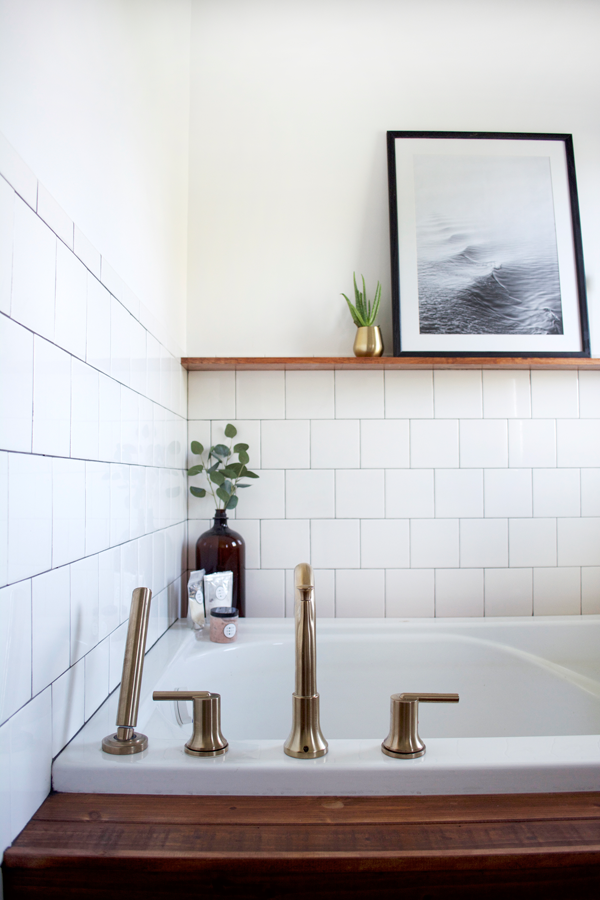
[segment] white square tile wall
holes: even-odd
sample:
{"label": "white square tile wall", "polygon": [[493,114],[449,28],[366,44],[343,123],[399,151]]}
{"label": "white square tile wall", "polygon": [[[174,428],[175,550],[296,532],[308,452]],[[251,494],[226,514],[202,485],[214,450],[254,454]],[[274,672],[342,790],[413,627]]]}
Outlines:
{"label": "white square tile wall", "polygon": [[[233,517],[247,540],[249,613],[253,615],[293,615],[292,566],[308,560],[319,574],[317,604],[320,616],[520,616],[600,612],[600,372],[501,370],[414,371],[193,372],[189,379],[189,436],[205,443],[221,441],[227,421],[235,423],[261,479],[243,494]],[[190,548],[211,519],[213,503],[188,498]]]}
{"label": "white square tile wall", "polygon": [[[0,855],[50,791],[50,763],[119,683],[132,588],[147,584],[154,592],[148,647],[178,617],[187,533],[186,479],[187,375],[165,344],[171,340],[156,326],[154,336],[141,322],[154,320],[115,273],[111,283],[101,284],[102,257],[28,170],[21,168],[31,189],[30,206],[0,176],[0,529],[0,747],[3,781],[0,809]],[[213,412],[224,418],[231,411],[222,405]]]}

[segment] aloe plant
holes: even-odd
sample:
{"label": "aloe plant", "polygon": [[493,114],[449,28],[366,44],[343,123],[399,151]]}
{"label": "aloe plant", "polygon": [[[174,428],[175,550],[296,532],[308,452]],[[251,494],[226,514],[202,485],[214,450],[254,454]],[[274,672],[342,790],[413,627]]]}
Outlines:
{"label": "aloe plant", "polygon": [[[250,487],[250,484],[241,484],[240,480],[246,478],[255,479],[260,478],[257,474],[247,469],[249,444],[243,443],[233,444],[233,439],[237,434],[237,430],[230,422],[225,429],[225,436],[231,439],[230,446],[219,444],[212,446],[206,451],[201,442],[191,441],[191,453],[201,457],[206,452],[204,460],[188,469],[188,476],[205,475],[217,509],[232,510],[238,505],[237,489]],[[194,497],[203,498],[208,493],[206,488],[191,486],[189,491]],[[231,461],[234,454],[238,456],[238,462]]]}
{"label": "aloe plant", "polygon": [[368,301],[367,296],[364,276],[362,276],[362,282],[363,292],[359,291],[356,281],[356,276],[353,272],[355,299],[354,305],[347,296],[342,293],[347,303],[354,322],[357,327],[366,327],[374,325],[379,309],[381,297],[381,286],[378,280],[374,297],[372,303]]}

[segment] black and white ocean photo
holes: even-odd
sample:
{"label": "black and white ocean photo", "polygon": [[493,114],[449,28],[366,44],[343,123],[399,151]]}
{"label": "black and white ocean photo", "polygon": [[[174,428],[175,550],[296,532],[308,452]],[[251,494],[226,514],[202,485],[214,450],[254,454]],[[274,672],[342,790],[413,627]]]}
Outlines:
{"label": "black and white ocean photo", "polygon": [[414,172],[418,279],[419,325],[420,334],[495,335],[563,335],[563,325],[554,206],[549,158],[540,156],[444,155],[434,153],[414,155]]}

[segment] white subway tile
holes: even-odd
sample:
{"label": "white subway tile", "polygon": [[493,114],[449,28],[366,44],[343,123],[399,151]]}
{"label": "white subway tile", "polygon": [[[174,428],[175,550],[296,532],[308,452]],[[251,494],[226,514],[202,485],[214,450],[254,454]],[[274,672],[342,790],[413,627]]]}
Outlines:
{"label": "white subway tile", "polygon": [[552,420],[526,420],[510,420],[508,424],[509,462],[510,467],[548,467],[556,465],[556,422]]}
{"label": "white subway tile", "polygon": [[153,573],[153,538],[151,534],[139,540],[127,542],[121,548],[121,588],[120,621],[124,622],[129,617],[133,591],[138,587],[147,587],[152,589]]}
{"label": "white subway tile", "polygon": [[85,527],[86,493],[85,462],[77,460],[54,458],[52,462],[52,564],[53,568],[65,565],[84,556],[85,552]]}
{"label": "white subway tile", "polygon": [[13,190],[4,179],[0,177],[0,311],[9,315],[11,306],[13,246],[15,195]]}
{"label": "white subway tile", "polygon": [[413,618],[431,618],[435,615],[434,584],[434,571],[430,569],[388,569],[386,573],[386,617]]}
{"label": "white subway tile", "polygon": [[383,618],[385,614],[385,571],[376,569],[364,570],[349,569],[351,570],[340,569],[336,570],[336,618]]}
{"label": "white subway tile", "polygon": [[483,569],[437,569],[435,575],[435,603],[436,617],[482,617],[484,613],[483,586]]}
{"label": "white subway tile", "polygon": [[504,467],[508,465],[508,447],[507,424],[506,420],[462,420],[460,424],[460,466],[483,468]]}
{"label": "white subway tile", "polygon": [[533,612],[533,573],[531,568],[486,568],[485,573],[485,617],[506,616],[531,616]]}
{"label": "white subway tile", "polygon": [[127,634],[128,622],[123,622],[117,629],[110,634],[109,639],[109,692],[112,692],[118,686],[121,681]]}
{"label": "white subway tile", "polygon": [[121,621],[120,615],[121,611],[121,547],[116,547],[99,554],[98,558],[99,576],[98,582],[99,602],[99,639],[104,638],[118,627]]}
{"label": "white subway tile", "polygon": [[164,345],[160,345],[160,397],[159,402],[165,409],[169,409],[172,391],[171,390],[171,383],[173,371],[172,366],[173,361],[171,355]]}
{"label": "white subway tile", "polygon": [[579,370],[579,386],[580,418],[600,418],[600,371],[585,371]]}
{"label": "white subway tile", "polygon": [[32,631],[31,582],[28,580],[0,589],[0,657],[2,661],[0,668],[0,723],[9,718],[31,698],[31,637]]}
{"label": "white subway tile", "polygon": [[372,371],[336,370],[335,375],[335,414],[337,419],[374,418],[384,417],[384,403],[383,372]]}
{"label": "white subway tile", "polygon": [[533,512],[536,517],[580,516],[580,469],[561,469],[553,468],[551,469],[533,469]]}
{"label": "white subway tile", "polygon": [[108,696],[109,672],[109,642],[107,637],[85,656],[84,712],[86,721],[91,717]]}
{"label": "white subway tile", "polygon": [[111,375],[111,296],[103,285],[92,276],[88,274],[86,334],[86,360],[92,366],[108,375]]}
{"label": "white subway tile", "polygon": [[[151,333],[147,333],[146,337],[147,367],[146,372],[147,396],[155,402],[158,403],[160,399],[160,356],[161,346]],[[229,373],[215,373],[218,374],[226,374],[234,376],[233,372]],[[198,374],[209,374],[207,373],[195,373]],[[190,403],[190,409],[192,408]]]}
{"label": "white subway tile", "polygon": [[51,788],[52,719],[51,692],[49,687],[16,713],[10,724],[11,762],[11,829],[15,836],[21,831],[38,808],[46,798]]}
{"label": "white subway tile", "polygon": [[341,470],[336,473],[336,517],[341,518],[382,518],[385,514],[385,501],[384,470],[377,470],[359,469],[355,470]]}
{"label": "white subway tile", "polygon": [[121,462],[139,463],[139,446],[140,442],[139,427],[139,395],[124,386],[120,390],[121,402]]}
{"label": "white subway tile", "polygon": [[386,471],[385,481],[386,499],[386,516],[390,518],[430,518],[434,516],[434,473],[432,469],[414,470],[402,470],[392,469]]}
{"label": "white subway tile", "polygon": [[581,612],[585,615],[596,615],[600,614],[600,567],[583,567],[581,570]]}
{"label": "white subway tile", "polygon": [[530,469],[487,469],[484,473],[485,499],[485,516],[494,518],[532,516],[532,473]]}
{"label": "white subway tile", "polygon": [[236,510],[236,518],[283,518],[285,505],[284,500],[284,470],[260,470],[255,473],[259,475],[259,480],[252,480],[251,487],[243,492],[243,495]]}
{"label": "white subway tile", "polygon": [[562,518],[557,520],[558,546],[558,566],[591,566],[600,565],[600,518],[584,517],[586,518]]}
{"label": "white subway tile", "polygon": [[311,521],[311,563],[316,568],[360,568],[360,547],[359,520],[316,519]]}
{"label": "white subway tile", "polygon": [[32,209],[36,208],[38,183],[36,177],[5,137],[0,132],[0,173],[14,189],[28,204]]}
{"label": "white subway tile", "polygon": [[595,467],[600,466],[600,419],[575,420],[557,420],[557,465],[561,467]]}
{"label": "white subway tile", "polygon": [[68,456],[70,451],[71,384],[71,357],[58,347],[35,335],[34,340],[33,428],[33,452],[61,456]]}
{"label": "white subway tile", "polygon": [[70,659],[70,575],[68,566],[64,566],[33,578],[31,583],[32,595],[32,688],[34,696],[59,677],[69,667]]}
{"label": "white subway tile", "polygon": [[409,521],[404,519],[398,520],[394,519],[372,520],[361,521],[361,568],[402,568],[410,566],[409,541]]}
{"label": "white subway tile", "polygon": [[410,524],[411,542],[411,568],[420,568],[453,567],[459,566],[459,534],[458,519],[413,519]]}
{"label": "white subway tile", "polygon": [[10,721],[0,727],[0,855],[10,845],[14,836],[11,829],[10,816],[10,792],[12,780],[11,776],[10,753],[10,732],[11,726]]}
{"label": "white subway tile", "polygon": [[147,509],[146,486],[146,471],[145,467],[139,466],[130,466],[130,538],[135,539],[140,537],[146,533],[146,517]]}
{"label": "white subway tile", "polygon": [[70,668],[52,684],[52,757],[56,756],[84,724],[84,662],[82,658],[78,663]]}
{"label": "white subway tile", "polygon": [[482,384],[481,371],[459,370],[434,370],[434,406],[436,418],[482,418]]}
{"label": "white subway tile", "polygon": [[124,293],[125,286],[124,282],[103,256],[101,262],[100,279],[113,296],[121,300]]}
{"label": "white subway tile", "polygon": [[310,468],[310,422],[299,420],[276,421],[261,421],[261,467],[266,468]]}
{"label": "white subway tile", "polygon": [[9,461],[8,576],[9,584],[50,569],[52,560],[52,460],[46,457],[10,454]]}
{"label": "white subway tile", "polygon": [[152,536],[152,581],[151,586],[153,594],[157,594],[166,588],[165,568],[165,531],[157,531]]}
{"label": "white subway tile", "polygon": [[248,617],[274,617],[283,618],[285,614],[285,587],[283,570],[246,570],[246,609]]}
{"label": "white subway tile", "polygon": [[[236,416],[241,419],[280,419],[285,417],[285,373],[281,371],[237,371],[236,376]],[[227,416],[222,411],[212,418],[222,418]]]}
{"label": "white subway tile", "polygon": [[460,566],[465,567],[499,567],[508,565],[508,531],[506,519],[462,519],[460,523]]}
{"label": "white subway tile", "polygon": [[335,413],[334,400],[334,371],[288,371],[285,373],[286,413],[286,419],[325,419],[334,418]]}
{"label": "white subway tile", "polygon": [[97,370],[73,358],[71,363],[72,367],[71,376],[71,456],[80,459],[98,459],[99,447],[99,378]]}
{"label": "white subway tile", "polygon": [[70,567],[70,574],[71,586],[70,590],[71,600],[70,608],[71,618],[70,631],[71,653],[71,664],[75,663],[91,650],[97,643],[99,639],[99,592],[98,577],[99,573],[98,556],[95,555],[73,563]]}
{"label": "white subway tile", "polygon": [[98,279],[100,278],[101,259],[100,254],[75,224],[74,229],[74,252],[90,272]]}
{"label": "white subway tile", "polygon": [[263,569],[294,568],[299,561],[310,561],[310,524],[308,520],[294,519],[290,520],[262,520],[261,525],[261,565]]}
{"label": "white subway tile", "polygon": [[190,420],[197,419],[235,419],[236,415],[235,396],[235,371],[210,371],[206,372],[188,372],[188,416]]}
{"label": "white subway tile", "polygon": [[13,266],[11,317],[51,341],[54,337],[54,317],[56,250],[56,237],[27,205],[17,198],[15,208],[14,229]]}
{"label": "white subway tile", "polygon": [[439,518],[453,518],[483,516],[483,474],[481,469],[466,470],[454,469],[436,469],[435,474],[435,516]]}
{"label": "white subway tile", "polygon": [[90,555],[107,549],[110,545],[110,489],[111,485],[110,472],[110,466],[104,463],[86,462],[86,469],[85,547],[86,554]]}
{"label": "white subway tile", "polygon": [[0,393],[0,445],[3,449],[30,452],[32,444],[33,393],[33,335],[24,328],[4,316],[0,316],[0,382],[2,386]]}
{"label": "white subway tile", "polygon": [[385,412],[386,418],[401,418],[412,419],[433,417],[433,379],[431,370],[421,371],[406,370],[408,371],[385,371]]}
{"label": "white subway tile", "polygon": [[575,418],[579,415],[578,392],[578,371],[533,370],[531,374],[532,408],[532,417],[537,418]]}
{"label": "white subway tile", "polygon": [[458,467],[459,460],[458,422],[454,420],[412,420],[410,428],[411,436],[411,467],[418,468]]}
{"label": "white subway tile", "polygon": [[55,343],[80,359],[85,360],[86,352],[87,288],[87,273],[85,268],[72,252],[67,249],[62,243],[58,241],[57,250],[55,319]]}
{"label": "white subway tile", "polygon": [[361,445],[361,467],[370,468],[404,468],[409,466],[409,420],[398,420],[394,419],[380,420],[362,420],[360,425]]}
{"label": "white subway tile", "polygon": [[335,516],[334,479],[334,470],[287,470],[286,475],[285,490],[286,514],[287,519],[304,518],[331,518]]}
{"label": "white subway tile", "polygon": [[355,420],[338,421],[332,420],[316,421],[311,423],[311,467],[316,468],[358,468],[360,463],[359,421]]}
{"label": "white subway tile", "polygon": [[581,516],[600,516],[600,469],[594,468],[589,468],[580,470],[581,478]]}
{"label": "white subway tile", "polygon": [[37,211],[38,215],[67,246],[71,249],[73,248],[73,222],[58,203],[41,183],[38,183],[37,202]]}
{"label": "white subway tile", "polygon": [[522,519],[509,519],[509,566],[517,567],[555,566],[557,561],[556,538],[556,519],[552,518],[542,519]]}
{"label": "white subway tile", "polygon": [[530,377],[529,371],[512,370],[483,370],[483,413],[485,418],[529,418],[531,414],[531,400]]}
{"label": "white subway tile", "polygon": [[534,615],[579,615],[581,610],[581,577],[579,568],[534,568],[533,575],[533,603]]}
{"label": "white subway tile", "polygon": [[129,502],[130,480],[130,467],[125,465],[111,464],[110,487],[110,546],[114,546],[129,540],[130,532],[130,513]]}
{"label": "white subway tile", "polygon": [[146,335],[145,329],[134,319],[130,317],[130,327],[129,331],[130,339],[129,353],[130,373],[130,387],[141,395],[146,395],[147,383]]}
{"label": "white subway tile", "polygon": [[0,587],[8,583],[8,453],[0,451]]}
{"label": "white subway tile", "polygon": [[158,404],[154,404],[153,409],[153,437],[154,447],[153,466],[162,467],[165,465],[166,447],[165,443],[166,427],[166,419],[167,411]]}
{"label": "white subway tile", "polygon": [[130,384],[131,327],[132,317],[119,301],[111,296],[110,327],[110,350],[111,354],[110,375],[125,386]]}
{"label": "white subway tile", "polygon": [[[98,444],[98,459],[108,462],[121,462],[121,386],[111,378],[98,372],[98,407],[99,421]],[[152,422],[150,418],[149,433],[147,438],[151,447],[152,433]],[[150,407],[150,416],[152,416],[152,411]]]}

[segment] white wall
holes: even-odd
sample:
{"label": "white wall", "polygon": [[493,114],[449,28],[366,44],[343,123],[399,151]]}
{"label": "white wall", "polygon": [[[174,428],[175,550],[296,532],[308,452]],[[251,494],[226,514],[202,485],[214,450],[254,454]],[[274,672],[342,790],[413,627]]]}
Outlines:
{"label": "white wall", "polygon": [[190,0],[0,0],[0,130],[52,195],[102,255],[106,263],[139,299],[180,348],[185,345],[185,326]]}
{"label": "white wall", "polygon": [[[600,613],[600,371],[419,371],[249,371],[193,372],[189,373],[189,437],[206,445],[222,442],[224,424],[233,420],[241,440],[250,445],[251,466],[261,477],[241,494],[232,525],[247,543],[247,614],[251,616],[293,616],[293,567],[301,561],[311,562],[315,571],[318,614],[341,617],[522,616]],[[194,542],[208,526],[214,503],[188,496],[190,552],[189,565],[194,568]]]}
{"label": "white wall", "polygon": [[368,287],[383,282],[386,351],[391,351],[387,188],[385,131],[392,129],[572,132],[574,139],[592,327],[593,352],[600,354],[597,281],[600,264],[600,127],[598,115],[600,5],[594,0],[290,0],[198,0],[193,4],[192,31],[188,349],[189,355],[351,355],[354,328],[339,292],[351,292],[353,269],[365,275]]}

